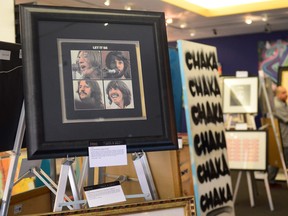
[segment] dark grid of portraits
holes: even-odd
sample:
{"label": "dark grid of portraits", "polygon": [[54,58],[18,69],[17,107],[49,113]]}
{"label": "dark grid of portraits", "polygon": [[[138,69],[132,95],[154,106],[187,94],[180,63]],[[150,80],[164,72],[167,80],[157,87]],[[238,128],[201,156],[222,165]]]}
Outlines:
{"label": "dark grid of portraits", "polygon": [[90,41],[62,39],[60,39],[58,44],[59,46],[60,78],[62,93],[61,102],[62,100],[62,112],[63,122],[79,121],[86,122],[88,121],[117,120],[123,119],[128,120],[133,120],[142,119],[146,117],[145,107],[142,98],[144,98],[144,92],[141,88],[142,79],[140,58],[137,54],[138,42],[131,43],[120,41],[110,41],[103,44]]}
{"label": "dark grid of portraits", "polygon": [[72,71],[74,95],[74,106],[75,110],[98,109],[133,109],[134,107],[131,74],[129,51],[110,51],[88,50],[71,50]]}

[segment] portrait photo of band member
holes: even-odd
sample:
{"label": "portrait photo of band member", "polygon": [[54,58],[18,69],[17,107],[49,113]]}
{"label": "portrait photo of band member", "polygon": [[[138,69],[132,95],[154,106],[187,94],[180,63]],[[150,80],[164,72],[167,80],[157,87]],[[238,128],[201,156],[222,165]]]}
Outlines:
{"label": "portrait photo of band member", "polygon": [[132,89],[131,81],[113,80],[111,81],[106,81],[105,83],[107,84],[105,88],[107,100],[106,98],[106,108],[109,109],[129,109],[134,108],[134,104],[133,100]]}
{"label": "portrait photo of band member", "polygon": [[[72,63],[73,79],[85,78],[96,79],[101,79],[102,77],[102,69],[101,64],[102,60],[102,56],[100,51],[92,50],[83,50],[75,51],[76,50],[71,51],[71,57],[74,51],[74,60],[72,57]],[[75,52],[77,52],[76,60],[75,58]]]}
{"label": "portrait photo of band member", "polygon": [[110,51],[107,55],[105,61],[106,66],[103,70],[103,77],[106,78],[125,79],[130,79],[131,77],[131,69],[129,57],[129,52],[127,51]]}
{"label": "portrait photo of band member", "polygon": [[[88,110],[104,109],[103,98],[101,89],[102,89],[99,84],[97,80],[85,79],[81,79],[79,80],[75,80],[73,81],[75,93],[74,94],[74,98],[75,110],[85,110],[90,109]],[[98,81],[101,83],[102,83],[102,81]]]}

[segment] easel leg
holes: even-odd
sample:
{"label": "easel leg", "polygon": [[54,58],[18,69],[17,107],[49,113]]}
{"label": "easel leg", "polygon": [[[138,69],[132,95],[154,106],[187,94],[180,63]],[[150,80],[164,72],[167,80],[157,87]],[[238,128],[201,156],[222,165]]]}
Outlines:
{"label": "easel leg", "polygon": [[142,191],[145,196],[145,200],[154,200],[158,199],[158,194],[156,190],[150,169],[147,158],[145,152],[140,152],[142,153],[133,153],[132,156],[133,161],[134,165],[138,178],[139,183]]}
{"label": "easel leg", "polygon": [[235,205],[236,200],[239,187],[242,174],[242,171],[239,171],[237,179],[235,188],[234,192],[234,196],[233,201]]}
{"label": "easel leg", "polygon": [[13,183],[15,176],[18,162],[22,145],[24,136],[25,126],[26,128],[25,121],[25,109],[24,102],[23,102],[20,116],[16,135],[13,150],[13,154],[11,157],[11,159],[8,172],[7,179],[4,190],[2,199],[1,210],[1,216],[3,216],[7,215],[11,197],[13,185],[15,183]]}
{"label": "easel leg", "polygon": [[[77,186],[75,175],[72,169],[72,166],[70,165],[68,173],[69,177],[69,179],[71,187],[73,197],[75,201],[78,200],[79,200],[79,190]],[[74,207],[76,209],[80,209],[80,204],[75,204]]]}
{"label": "easel leg", "polygon": [[[56,191],[58,188],[58,186],[42,169],[36,170],[36,168],[32,168],[34,169],[32,170],[35,175],[55,194],[54,195],[58,194],[57,193]],[[64,197],[68,202],[72,202],[72,200],[65,194],[64,193]],[[45,180],[41,175],[42,175],[48,180],[50,184],[49,185]],[[56,190],[52,189],[54,188],[50,189],[50,186],[51,188],[50,183]],[[71,210],[74,209],[70,206],[66,206]]]}
{"label": "easel leg", "polygon": [[[78,186],[79,190],[81,188],[83,188],[84,183],[86,176],[87,178],[88,168],[88,157],[84,157],[83,163],[82,166],[82,171],[79,179]],[[82,199],[82,189],[80,194],[79,194]]]}
{"label": "easel leg", "polygon": [[251,207],[254,207],[255,203],[254,202],[254,197],[252,185],[251,174],[248,170],[246,173],[248,186],[250,201]]}
{"label": "easel leg", "polygon": [[282,167],[283,167],[286,180],[286,183],[288,187],[288,175],[286,165],[284,158],[283,152],[282,149],[282,145],[280,140],[280,136],[277,134],[277,130],[276,127],[272,110],[266,89],[265,82],[266,81],[262,78],[260,81],[260,82],[264,95],[270,118],[273,131],[276,141],[276,142],[280,156],[281,164],[282,162]]}
{"label": "easel leg", "polygon": [[63,206],[62,203],[64,203],[64,197],[67,185],[67,181],[68,177],[71,185],[71,188],[75,204],[74,205],[74,209],[80,209],[80,205],[79,203],[75,203],[79,201],[79,190],[78,190],[76,182],[74,173],[72,170],[72,162],[73,164],[74,160],[66,160],[61,166],[60,174],[59,178],[59,182],[56,195],[55,202],[53,210],[54,212],[61,211]]}
{"label": "easel leg", "polygon": [[67,178],[69,170],[69,167],[62,164],[61,167],[59,179],[59,182],[56,195],[54,206],[53,212],[61,211],[62,210],[62,206],[59,205],[59,204],[64,202],[64,194],[66,190],[67,182]]}
{"label": "easel leg", "polygon": [[273,203],[270,189],[268,179],[268,174],[267,171],[264,175],[264,180],[266,191],[269,204],[271,212],[272,211],[274,211],[274,207]]}

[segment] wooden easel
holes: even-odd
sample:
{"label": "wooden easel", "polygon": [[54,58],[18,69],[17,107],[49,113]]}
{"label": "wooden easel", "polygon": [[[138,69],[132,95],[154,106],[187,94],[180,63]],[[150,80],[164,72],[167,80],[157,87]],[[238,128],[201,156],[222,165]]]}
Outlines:
{"label": "wooden easel", "polygon": [[11,159],[8,171],[7,179],[4,190],[2,199],[1,210],[1,216],[5,216],[7,215],[12,193],[13,183],[15,177],[17,165],[19,158],[23,140],[24,136],[25,126],[26,128],[25,121],[25,113],[24,102],[23,102],[20,116],[16,135],[14,143],[13,152],[10,158]]}

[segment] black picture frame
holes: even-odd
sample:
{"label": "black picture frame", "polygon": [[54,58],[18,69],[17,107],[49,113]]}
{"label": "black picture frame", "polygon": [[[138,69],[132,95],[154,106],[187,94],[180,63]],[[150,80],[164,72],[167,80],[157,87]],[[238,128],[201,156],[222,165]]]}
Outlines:
{"label": "black picture frame", "polygon": [[[88,155],[88,146],[113,145],[127,145],[127,153],[145,151],[173,150],[178,148],[170,73],[167,39],[164,12],[155,12],[97,9],[27,5],[21,5],[20,10],[21,37],[23,49],[23,69],[26,127],[28,159],[37,159],[82,156]],[[73,77],[75,63],[80,64],[80,50],[85,50],[85,58],[89,50],[93,51],[100,63],[101,77],[87,77],[98,83],[102,92],[102,107],[77,108],[75,98],[83,85],[77,82],[84,77],[84,72],[80,69],[82,78]],[[107,109],[108,100],[104,97],[108,81],[125,81],[130,90],[130,103],[133,99],[133,106],[122,109]],[[110,63],[104,62],[104,55],[108,60],[108,52],[119,51],[129,56],[129,62],[131,76],[127,78],[108,77],[107,73],[117,73],[115,68],[107,68]],[[76,62],[72,63],[73,55],[78,52]],[[86,80],[86,88],[92,89],[91,85]]]}
{"label": "black picture frame", "polygon": [[[22,66],[22,56],[21,45],[17,43],[13,43],[0,41],[0,94],[0,132],[1,130],[0,137],[0,152],[13,150],[17,134],[17,130],[21,113],[24,98],[23,93]],[[26,146],[25,138],[21,144],[21,148],[25,148]]]}

